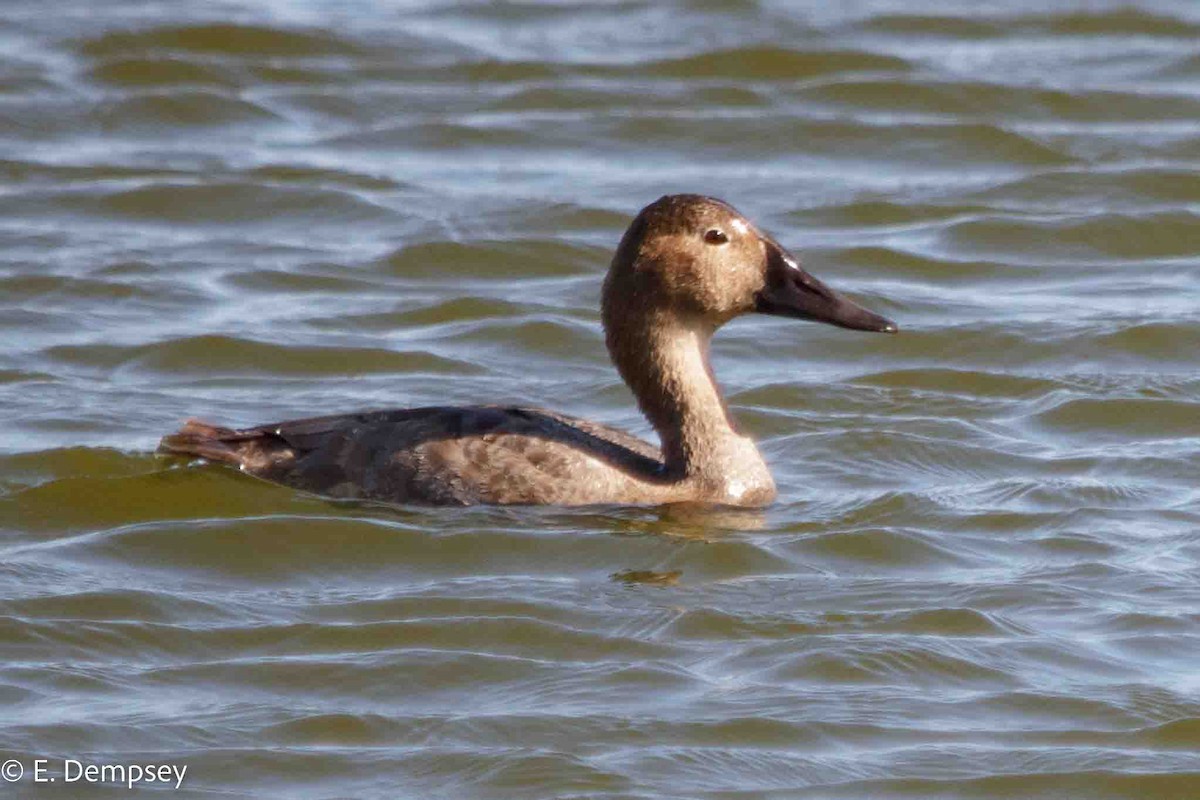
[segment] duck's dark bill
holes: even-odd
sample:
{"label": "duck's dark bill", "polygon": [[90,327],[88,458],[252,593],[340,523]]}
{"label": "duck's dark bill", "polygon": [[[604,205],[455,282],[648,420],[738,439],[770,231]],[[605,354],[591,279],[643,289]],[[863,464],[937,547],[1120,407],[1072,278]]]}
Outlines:
{"label": "duck's dark bill", "polygon": [[756,310],[762,313],[816,321],[856,330],[895,333],[898,329],[895,323],[866,309],[832,290],[800,267],[798,261],[777,243],[768,242],[766,286],[756,296]]}

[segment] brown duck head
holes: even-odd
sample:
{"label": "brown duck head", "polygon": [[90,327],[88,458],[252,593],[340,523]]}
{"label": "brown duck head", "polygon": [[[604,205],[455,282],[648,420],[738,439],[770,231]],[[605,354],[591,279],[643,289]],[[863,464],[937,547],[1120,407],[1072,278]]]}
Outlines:
{"label": "brown duck head", "polygon": [[604,320],[609,328],[628,312],[665,314],[712,331],[738,315],[754,312],[816,321],[856,330],[896,333],[896,324],[837,293],[802,268],[798,259],[769,235],[759,230],[733,207],[715,198],[699,195],[666,195],[643,209],[624,234],[611,265],[604,289]]}

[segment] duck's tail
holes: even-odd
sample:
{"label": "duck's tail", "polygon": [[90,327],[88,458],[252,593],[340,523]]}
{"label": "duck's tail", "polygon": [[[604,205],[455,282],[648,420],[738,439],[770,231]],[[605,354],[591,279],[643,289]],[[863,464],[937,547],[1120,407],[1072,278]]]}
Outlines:
{"label": "duck's tail", "polygon": [[238,446],[247,437],[233,429],[211,425],[194,419],[187,421],[177,433],[166,436],[161,440],[158,450],[162,453],[201,457],[209,460],[240,465],[243,457]]}

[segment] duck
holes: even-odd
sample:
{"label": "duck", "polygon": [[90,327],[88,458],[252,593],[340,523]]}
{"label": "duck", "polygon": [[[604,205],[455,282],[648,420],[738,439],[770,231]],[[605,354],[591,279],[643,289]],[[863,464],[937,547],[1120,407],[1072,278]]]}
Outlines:
{"label": "duck", "polygon": [[725,201],[695,193],[662,196],[638,212],[620,240],[602,286],[601,317],[609,356],[660,440],[657,446],[616,428],[542,408],[492,404],[376,410],[233,428],[192,420],[161,440],[159,452],[233,465],[250,475],[320,496],[410,505],[617,505],[662,506],[685,504],[762,508],[778,495],[773,476],[752,438],[739,431],[710,365],[711,337],[731,319],[753,313],[820,322],[851,330],[896,333],[898,325],[838,293],[806,271],[794,255]]}

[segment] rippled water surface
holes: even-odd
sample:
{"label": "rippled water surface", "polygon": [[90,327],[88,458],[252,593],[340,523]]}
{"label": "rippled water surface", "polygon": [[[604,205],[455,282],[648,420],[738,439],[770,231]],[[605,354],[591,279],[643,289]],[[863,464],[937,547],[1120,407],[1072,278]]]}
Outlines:
{"label": "rippled water surface", "polygon": [[[13,794],[32,797],[128,796],[123,787],[32,783],[33,758],[188,765],[180,796],[311,798],[1197,798],[1200,789],[1200,5],[1190,2],[617,2],[611,3],[103,2],[9,0],[0,9],[0,756],[27,767]],[[721,195],[802,255],[813,272],[902,324],[895,338],[772,319],[740,319],[719,335],[714,363],[739,421],[761,441],[782,493],[763,515],[617,509],[417,509],[334,504],[209,466],[154,456],[156,440],[189,416],[240,424],[359,409],[487,400],[544,405],[649,433],[605,357],[597,310],[600,280],[617,237],[641,205],[679,190]]]}

